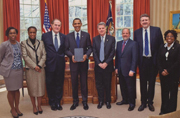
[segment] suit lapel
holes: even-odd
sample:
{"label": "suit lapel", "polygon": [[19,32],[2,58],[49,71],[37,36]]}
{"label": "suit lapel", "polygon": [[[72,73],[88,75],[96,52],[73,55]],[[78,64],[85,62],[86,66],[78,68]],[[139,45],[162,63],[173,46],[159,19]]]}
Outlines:
{"label": "suit lapel", "polygon": [[98,45],[99,45],[98,48],[99,53],[100,55],[100,50],[101,42],[101,38],[99,34],[97,41]]}
{"label": "suit lapel", "polygon": [[122,52],[122,45],[123,41],[120,42],[119,50],[118,48],[120,55],[121,56],[122,55],[121,50]]}
{"label": "suit lapel", "polygon": [[75,37],[75,32],[76,31],[72,32],[72,40],[76,46],[77,48],[77,45]]}
{"label": "suit lapel", "polygon": [[54,51],[56,51],[53,41],[53,39],[52,30],[50,33],[50,37],[51,41],[50,41],[53,46]]}
{"label": "suit lapel", "polygon": [[152,48],[153,38],[154,35],[155,37],[154,32],[151,26],[150,27],[150,49],[152,53],[152,50],[153,46]]}
{"label": "suit lapel", "polygon": [[[126,50],[127,50],[129,45],[131,41],[131,39],[128,39],[128,41],[125,46],[123,51],[122,54],[123,55]],[[122,49],[122,48],[121,47],[121,49]]]}
{"label": "suit lapel", "polygon": [[105,48],[109,40],[107,34],[104,41],[104,48]]}
{"label": "suit lapel", "polygon": [[84,32],[81,31],[80,42],[79,46],[80,48],[82,44],[82,40],[84,40]]}

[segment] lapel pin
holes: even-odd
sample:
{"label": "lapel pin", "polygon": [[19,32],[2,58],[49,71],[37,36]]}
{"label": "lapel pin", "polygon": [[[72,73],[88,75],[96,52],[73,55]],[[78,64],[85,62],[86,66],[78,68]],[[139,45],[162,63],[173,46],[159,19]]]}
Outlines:
{"label": "lapel pin", "polygon": [[171,48],[174,49],[174,47]]}

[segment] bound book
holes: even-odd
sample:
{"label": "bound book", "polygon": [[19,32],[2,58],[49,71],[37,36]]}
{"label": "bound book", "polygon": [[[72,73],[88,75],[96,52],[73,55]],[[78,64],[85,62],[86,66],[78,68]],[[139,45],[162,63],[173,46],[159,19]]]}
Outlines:
{"label": "bound book", "polygon": [[79,62],[83,61],[83,48],[75,48],[74,51],[74,55],[75,61]]}

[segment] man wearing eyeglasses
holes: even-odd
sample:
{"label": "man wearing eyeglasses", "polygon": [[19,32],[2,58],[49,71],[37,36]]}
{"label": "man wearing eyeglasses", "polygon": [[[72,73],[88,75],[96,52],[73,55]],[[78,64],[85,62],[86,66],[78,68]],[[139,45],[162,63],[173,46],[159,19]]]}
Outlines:
{"label": "man wearing eyeglasses", "polygon": [[[140,84],[141,100],[141,104],[138,110],[139,111],[143,111],[147,104],[148,104],[149,109],[150,111],[154,111],[155,109],[153,105],[154,94],[155,88],[155,82],[158,71],[157,66],[157,58],[158,50],[161,44],[163,44],[163,40],[161,31],[159,27],[156,27],[150,26],[150,17],[146,14],[142,14],[140,17],[140,23],[142,26],[143,27],[134,31],[134,39],[138,44],[138,51],[139,55],[138,60],[138,64],[140,75]],[[148,88],[147,86],[148,84]]]}

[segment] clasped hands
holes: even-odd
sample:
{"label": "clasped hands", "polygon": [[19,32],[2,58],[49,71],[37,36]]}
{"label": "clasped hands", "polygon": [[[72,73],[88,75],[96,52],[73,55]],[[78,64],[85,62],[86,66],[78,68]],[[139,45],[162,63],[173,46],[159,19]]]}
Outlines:
{"label": "clasped hands", "polygon": [[34,68],[36,70],[34,71],[41,72],[41,70],[39,66],[37,66]]}
{"label": "clasped hands", "polygon": [[[134,72],[133,71],[129,71],[129,76],[132,77],[134,76]],[[118,74],[118,69],[115,69],[116,74]]]}
{"label": "clasped hands", "polygon": [[100,68],[101,67],[103,69],[105,69],[106,68],[108,64],[105,62],[104,63],[100,63],[98,64]]}
{"label": "clasped hands", "polygon": [[161,74],[164,76],[167,76],[169,74],[165,68],[164,71],[163,70]]}
{"label": "clasped hands", "polygon": [[[84,55],[83,56],[83,61],[80,62],[84,62],[86,60],[87,56],[86,54]],[[72,59],[73,63],[76,63],[78,61],[75,61],[74,56],[73,54]]]}

